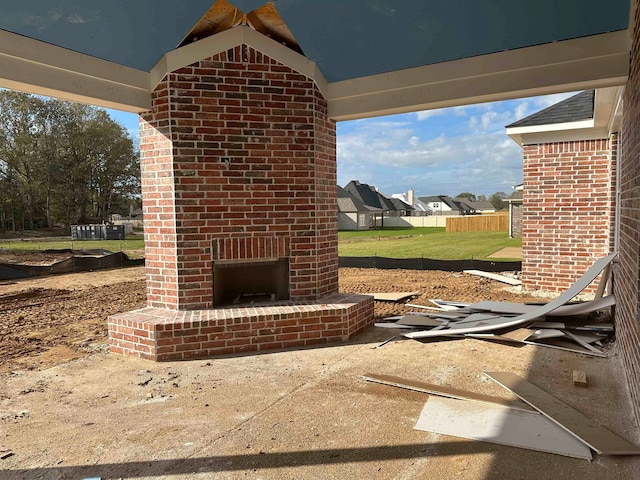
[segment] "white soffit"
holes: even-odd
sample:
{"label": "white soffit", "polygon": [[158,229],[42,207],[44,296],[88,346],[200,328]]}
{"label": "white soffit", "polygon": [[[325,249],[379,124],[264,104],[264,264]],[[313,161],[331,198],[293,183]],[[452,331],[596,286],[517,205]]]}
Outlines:
{"label": "white soffit", "polygon": [[327,92],[327,82],[324,76],[315,63],[287,47],[258,32],[247,26],[238,26],[171,51],[164,55],[160,62],[152,70],[150,76],[150,90],[154,90],[166,74],[240,45],[245,44],[276,60],[313,80],[326,98]]}
{"label": "white soffit", "polygon": [[596,89],[595,94],[593,118],[581,121],[552,124],[507,128],[506,133],[519,145],[530,145],[546,143],[600,139],[607,138],[612,133],[619,131],[622,114],[622,95],[625,87],[619,86]]}
{"label": "white soffit", "polygon": [[346,120],[383,115],[540,95],[568,91],[624,85],[628,77],[630,43],[628,34],[625,30],[469,58],[338,82],[329,84],[329,116],[336,120]]}
{"label": "white soffit", "polygon": [[12,33],[0,29],[0,87],[60,98],[133,112],[138,112],[150,109],[151,105],[148,87],[149,79],[148,73]]}
{"label": "white soffit", "polygon": [[8,88],[132,112],[146,111],[151,107],[150,93],[167,73],[241,44],[246,44],[314,80],[329,103],[329,116],[337,121],[397,113],[585,89],[624,85],[628,75],[630,41],[626,30],[458,60],[328,84],[322,73],[314,62],[248,27],[239,26],[167,53],[149,73],[127,67],[5,31],[0,31],[0,87]]}

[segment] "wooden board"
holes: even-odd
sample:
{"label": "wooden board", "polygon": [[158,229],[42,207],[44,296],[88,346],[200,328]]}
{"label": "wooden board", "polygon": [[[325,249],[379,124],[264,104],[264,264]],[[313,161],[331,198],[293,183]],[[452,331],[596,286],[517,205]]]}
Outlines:
{"label": "wooden board", "polygon": [[404,335],[409,338],[426,338],[454,334],[478,333],[518,326],[526,322],[533,321],[540,317],[543,317],[550,312],[570,301],[587,287],[600,273],[603,269],[613,261],[617,254],[614,253],[598,260],[587,271],[584,275],[573,284],[570,288],[566,290],[555,299],[529,312],[513,318],[498,317],[498,318],[475,322],[467,323],[463,325],[452,324],[449,328],[436,331],[423,331],[408,333]]}
{"label": "wooden board", "polygon": [[487,376],[513,393],[589,446],[598,453],[610,455],[640,455],[640,449],[634,445],[598,424],[560,400],[522,378],[509,372],[484,372]]}
{"label": "wooden board", "polygon": [[416,296],[421,293],[417,291],[412,292],[386,292],[376,293],[372,294],[375,301],[383,301],[398,302],[409,297]]}
{"label": "wooden board", "polygon": [[515,330],[501,334],[500,336],[513,341],[523,342],[533,334],[534,334],[534,330],[527,328],[520,328]]}
{"label": "wooden board", "polygon": [[497,274],[478,270],[463,270],[463,274],[464,273],[491,279],[514,286],[518,286],[522,284],[521,280],[516,279],[502,275]]}
{"label": "wooden board", "polygon": [[420,430],[475,440],[483,441],[588,460],[592,458],[590,449],[582,442],[543,415],[506,408],[501,406],[476,403],[454,399],[433,397],[428,399],[414,428]]}
{"label": "wooden board", "polygon": [[586,372],[582,371],[574,370],[572,374],[573,384],[576,386],[585,387],[585,389],[588,385],[587,376],[586,377]]}
{"label": "wooden board", "polygon": [[429,394],[464,400],[467,400],[491,404],[495,404],[519,410],[531,412],[532,410],[526,405],[518,401],[508,400],[498,397],[468,391],[451,387],[441,386],[395,376],[367,373],[361,377],[367,381],[397,387]]}

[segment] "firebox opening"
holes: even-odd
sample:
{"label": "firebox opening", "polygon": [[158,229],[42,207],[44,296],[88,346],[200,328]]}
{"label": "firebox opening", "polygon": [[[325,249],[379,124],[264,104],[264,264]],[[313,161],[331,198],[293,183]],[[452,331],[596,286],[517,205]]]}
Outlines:
{"label": "firebox opening", "polygon": [[289,299],[289,267],[287,258],[273,259],[236,260],[218,261],[214,262],[214,306],[224,306],[257,303],[262,303]]}

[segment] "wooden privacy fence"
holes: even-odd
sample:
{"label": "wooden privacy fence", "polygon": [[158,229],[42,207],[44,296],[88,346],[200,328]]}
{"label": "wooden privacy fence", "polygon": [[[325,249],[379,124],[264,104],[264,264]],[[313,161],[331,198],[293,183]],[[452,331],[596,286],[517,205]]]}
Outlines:
{"label": "wooden privacy fence", "polygon": [[446,219],[446,232],[470,232],[493,231],[508,231],[509,225],[509,215],[475,215],[471,216],[450,217]]}

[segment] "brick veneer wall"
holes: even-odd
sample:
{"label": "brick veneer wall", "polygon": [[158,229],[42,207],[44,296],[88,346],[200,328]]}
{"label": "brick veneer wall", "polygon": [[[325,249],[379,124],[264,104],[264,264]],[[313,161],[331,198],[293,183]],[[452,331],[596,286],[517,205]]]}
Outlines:
{"label": "brick veneer wall", "polygon": [[616,296],[616,348],[621,352],[625,367],[625,372],[635,411],[636,426],[640,425],[640,350],[639,301],[640,271],[639,259],[640,251],[640,34],[637,29],[640,24],[640,7],[636,1],[635,16],[630,73],[624,96],[624,107],[621,137],[619,192],[620,225],[619,230],[619,262],[614,268],[614,292]]}
{"label": "brick veneer wall", "polygon": [[511,237],[522,237],[522,225],[523,211],[523,207],[522,203],[517,203],[513,202],[511,205]]}
{"label": "brick veneer wall", "polygon": [[326,101],[313,81],[244,44],[168,74],[152,94],[153,111],[141,115],[141,162],[147,272],[147,305],[154,307],[191,310],[211,307],[213,299],[212,244],[226,238],[267,238],[272,242],[281,237],[288,238],[291,300],[314,299],[337,292],[338,280],[335,133],[335,123],[327,117]]}
{"label": "brick veneer wall", "polygon": [[[524,146],[523,245],[523,260],[522,281],[525,289],[555,292],[565,290],[598,258],[609,253],[611,231],[613,227],[612,206],[614,202],[611,170],[615,170],[615,159],[611,154],[609,139],[596,140],[572,141]],[[595,283],[586,291],[593,293],[597,287]]]}

